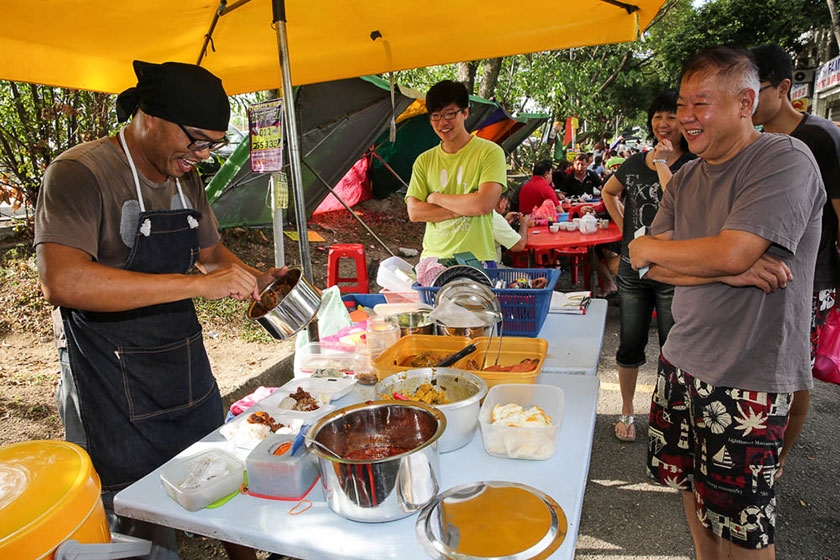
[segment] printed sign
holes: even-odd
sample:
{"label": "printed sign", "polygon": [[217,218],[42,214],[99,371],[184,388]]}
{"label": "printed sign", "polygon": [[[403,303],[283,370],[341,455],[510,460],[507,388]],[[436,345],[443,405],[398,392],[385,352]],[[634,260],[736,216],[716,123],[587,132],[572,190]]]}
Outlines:
{"label": "printed sign", "polygon": [[283,99],[277,99],[250,106],[248,110],[249,121],[250,157],[252,171],[259,173],[281,171],[283,163],[283,124],[282,120],[283,110]]}
{"label": "printed sign", "polygon": [[792,101],[800,99],[805,98],[809,95],[809,83],[799,83],[797,84],[793,84],[790,91],[790,97]]}
{"label": "printed sign", "polygon": [[820,67],[818,71],[817,78],[815,85],[815,92],[821,92],[834,86],[840,84],[840,55]]}

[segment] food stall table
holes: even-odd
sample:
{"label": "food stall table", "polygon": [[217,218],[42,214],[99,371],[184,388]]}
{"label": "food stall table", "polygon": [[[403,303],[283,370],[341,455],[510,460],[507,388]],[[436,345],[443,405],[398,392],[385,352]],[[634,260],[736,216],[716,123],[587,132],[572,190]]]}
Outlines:
{"label": "food stall table", "polygon": [[599,363],[608,306],[607,300],[597,298],[591,300],[585,314],[549,313],[537,337],[547,340],[549,344],[542,370],[544,375],[557,373],[572,374],[596,375]]}
{"label": "food stall table", "polygon": [[[309,509],[295,515],[289,514],[296,502],[263,499],[241,494],[220,507],[190,512],[180,506],[166,494],[159,478],[164,465],[116,495],[114,504],[117,514],[160,524],[218,539],[308,560],[373,558],[377,559],[422,560],[428,559],[415,534],[416,513],[404,519],[383,523],[360,523],[341,518],[327,507],[319,481],[306,498],[313,503]],[[477,430],[468,446],[440,456],[441,491],[463,484],[481,481],[502,480],[526,484],[550,495],[563,509],[568,521],[568,531],[564,541],[550,558],[573,559],[589,466],[597,406],[599,379],[593,376],[541,374],[536,381],[561,387],[565,394],[565,409],[554,458],[542,461],[507,459],[490,456],[484,450],[481,435]],[[213,447],[229,448],[217,430],[181,453],[178,458],[189,456]],[[334,404],[344,406],[370,397],[371,388],[357,386],[354,391]]]}

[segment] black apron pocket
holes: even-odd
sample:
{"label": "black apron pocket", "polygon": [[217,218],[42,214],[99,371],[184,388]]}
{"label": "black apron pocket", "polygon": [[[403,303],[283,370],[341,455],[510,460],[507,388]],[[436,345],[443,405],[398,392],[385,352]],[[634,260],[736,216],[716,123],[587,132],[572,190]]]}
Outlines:
{"label": "black apron pocket", "polygon": [[215,390],[216,385],[203,344],[202,333],[200,328],[194,335],[166,345],[146,348],[132,347],[120,347],[116,352],[120,365],[130,420],[135,421],[186,409],[202,400]]}

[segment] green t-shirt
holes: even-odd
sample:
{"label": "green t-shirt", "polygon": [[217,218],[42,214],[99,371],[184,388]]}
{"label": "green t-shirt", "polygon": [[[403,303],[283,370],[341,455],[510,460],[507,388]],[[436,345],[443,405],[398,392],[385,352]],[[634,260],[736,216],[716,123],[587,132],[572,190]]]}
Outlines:
{"label": "green t-shirt", "polygon": [[[466,146],[454,154],[445,153],[439,145],[421,154],[414,163],[409,187],[406,196],[425,202],[428,195],[433,192],[448,194],[468,194],[478,191],[480,185],[487,182],[496,182],[506,188],[506,165],[504,151],[496,143],[474,136]],[[495,251],[491,212],[485,215],[472,217],[465,216],[427,224],[423,242],[423,257],[449,258],[460,252],[470,252],[482,261],[492,261],[495,257]]]}

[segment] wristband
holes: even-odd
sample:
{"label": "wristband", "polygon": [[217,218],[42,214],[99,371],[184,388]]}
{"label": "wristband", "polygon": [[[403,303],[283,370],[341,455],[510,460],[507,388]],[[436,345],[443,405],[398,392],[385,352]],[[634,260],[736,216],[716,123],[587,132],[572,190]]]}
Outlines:
{"label": "wristband", "polygon": [[653,159],[652,161],[654,164],[661,163],[665,164],[667,167],[667,160],[665,159]]}

